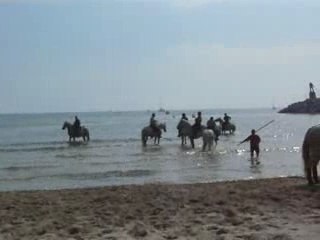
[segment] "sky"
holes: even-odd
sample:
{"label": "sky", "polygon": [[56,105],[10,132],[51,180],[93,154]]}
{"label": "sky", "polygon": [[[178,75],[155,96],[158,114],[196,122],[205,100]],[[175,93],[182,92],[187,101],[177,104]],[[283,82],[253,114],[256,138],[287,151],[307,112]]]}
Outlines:
{"label": "sky", "polygon": [[0,113],[43,112],[118,111],[157,109],[161,107],[173,109],[255,108],[277,106],[282,107],[296,101],[304,100],[308,95],[308,83],[313,82],[317,91],[320,87],[320,13],[320,1],[309,0],[100,0],[0,0]]}

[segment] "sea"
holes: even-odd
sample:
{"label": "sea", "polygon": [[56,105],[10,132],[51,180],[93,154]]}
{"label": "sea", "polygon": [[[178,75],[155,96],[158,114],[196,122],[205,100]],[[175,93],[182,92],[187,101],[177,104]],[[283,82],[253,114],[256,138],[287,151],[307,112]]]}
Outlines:
{"label": "sea", "polygon": [[[196,140],[196,146],[194,150],[189,145],[182,147],[176,127],[183,111],[193,121],[192,114],[196,114],[197,110],[172,111],[168,114],[161,112],[156,112],[158,121],[166,123],[167,129],[159,145],[155,145],[150,140],[146,148],[141,145],[141,129],[149,124],[151,111],[110,112],[99,112],[77,113],[83,125],[89,129],[91,140],[86,143],[82,141],[75,143],[69,143],[67,132],[61,128],[65,121],[73,122],[75,113],[15,114],[0,114],[0,191],[44,190],[77,188],[154,183],[195,183],[293,176],[304,176],[301,154],[301,148],[304,135],[308,128],[320,123],[320,115],[299,115],[279,114],[273,109],[246,109],[222,110],[202,110],[204,123],[212,116],[215,118],[222,117],[226,111],[232,118],[231,122],[235,124],[237,129],[234,134],[220,137],[218,144],[212,152],[203,152],[201,148],[202,143],[201,139]],[[262,138],[261,147],[261,155],[258,163],[250,160],[249,143],[237,144],[249,135],[252,129],[257,129],[272,120],[275,121],[257,133]]]}

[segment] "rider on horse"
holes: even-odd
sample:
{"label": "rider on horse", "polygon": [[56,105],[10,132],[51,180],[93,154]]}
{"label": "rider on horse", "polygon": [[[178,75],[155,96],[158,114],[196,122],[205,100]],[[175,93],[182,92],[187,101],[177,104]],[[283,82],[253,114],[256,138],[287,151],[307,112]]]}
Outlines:
{"label": "rider on horse", "polygon": [[224,115],[224,119],[223,117],[224,120],[223,127],[226,128],[229,126],[231,118],[229,115],[228,116],[226,112]]}
{"label": "rider on horse", "polygon": [[228,113],[225,113],[224,116],[224,118],[223,118],[226,125],[228,125],[230,123],[231,117],[226,114]]}
{"label": "rider on horse", "polygon": [[202,115],[201,117],[202,113],[200,112],[199,111],[196,120],[195,118],[195,123],[192,127],[193,136],[196,136],[198,131],[202,130],[201,129]]}
{"label": "rider on horse", "polygon": [[207,121],[207,128],[213,130],[216,136],[216,142],[218,139],[219,133],[218,133],[215,121],[213,117],[209,117],[211,118]]}
{"label": "rider on horse", "polygon": [[158,126],[157,121],[155,118],[156,114],[155,116],[155,113],[152,113],[150,120],[150,126],[154,132],[156,132],[159,136],[161,139],[161,130]]}
{"label": "rider on horse", "polygon": [[73,126],[75,133],[76,136],[79,136],[80,134],[81,125],[80,121],[77,116],[75,116],[75,120]]}

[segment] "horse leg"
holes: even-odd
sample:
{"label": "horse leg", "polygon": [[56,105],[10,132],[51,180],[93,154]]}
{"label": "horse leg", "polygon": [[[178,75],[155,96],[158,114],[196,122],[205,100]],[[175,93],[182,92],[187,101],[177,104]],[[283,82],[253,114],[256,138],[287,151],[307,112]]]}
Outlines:
{"label": "horse leg", "polygon": [[311,167],[307,167],[309,168],[306,168],[306,175],[308,182],[309,185],[313,185],[314,183],[313,182],[311,170]]}
{"label": "horse leg", "polygon": [[192,138],[190,138],[190,141],[192,148],[195,148],[194,141],[194,139]]}
{"label": "horse leg", "polygon": [[208,143],[204,142],[203,143],[202,151],[205,151],[207,144]]}
{"label": "horse leg", "polygon": [[313,179],[314,183],[319,183],[318,175],[317,170],[317,165],[315,165],[314,167],[313,165],[312,171]]}

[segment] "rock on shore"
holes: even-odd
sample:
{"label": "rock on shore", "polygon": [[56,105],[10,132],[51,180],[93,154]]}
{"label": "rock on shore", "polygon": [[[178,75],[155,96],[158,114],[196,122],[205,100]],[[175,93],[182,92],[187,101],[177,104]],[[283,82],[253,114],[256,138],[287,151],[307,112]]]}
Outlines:
{"label": "rock on shore", "polygon": [[304,101],[294,103],[283,109],[278,112],[280,113],[284,113],[309,114],[315,114],[320,113],[320,98],[315,98],[317,99],[307,99]]}

